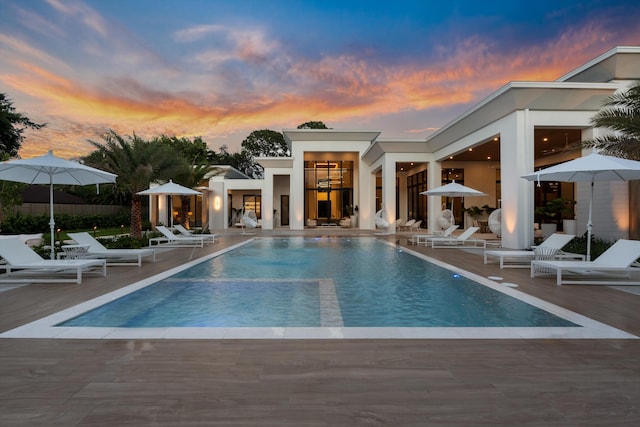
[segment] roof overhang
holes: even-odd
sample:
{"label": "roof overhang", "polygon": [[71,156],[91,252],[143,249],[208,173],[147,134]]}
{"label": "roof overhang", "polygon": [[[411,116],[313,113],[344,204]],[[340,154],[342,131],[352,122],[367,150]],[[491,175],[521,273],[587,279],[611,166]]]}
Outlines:
{"label": "roof overhang", "polygon": [[256,157],[255,160],[258,164],[264,168],[293,168],[294,157]]}
{"label": "roof overhang", "polygon": [[594,59],[559,78],[557,81],[576,82],[610,82],[616,80],[635,80],[640,79],[640,74],[638,68],[638,63],[640,63],[640,47],[618,46],[608,51]]}
{"label": "roof overhang", "polygon": [[228,165],[214,165],[215,169],[211,172],[206,175],[205,178],[230,179],[252,179],[232,166]]}
{"label": "roof overhang", "polygon": [[371,165],[386,153],[424,153],[426,150],[426,143],[424,139],[413,139],[409,140],[391,139],[379,139],[369,146],[369,148],[362,154],[362,160],[369,165]]}
{"label": "roof overhang", "polygon": [[601,106],[605,98],[621,87],[619,83],[589,83],[567,82],[510,82],[426,139],[429,152],[434,152],[457,140],[462,138],[493,122],[518,110],[575,111],[597,111]]}
{"label": "roof overhang", "polygon": [[351,130],[317,129],[284,129],[283,132],[284,137],[290,149],[292,141],[361,141],[373,142],[381,133],[381,131],[371,130]]}

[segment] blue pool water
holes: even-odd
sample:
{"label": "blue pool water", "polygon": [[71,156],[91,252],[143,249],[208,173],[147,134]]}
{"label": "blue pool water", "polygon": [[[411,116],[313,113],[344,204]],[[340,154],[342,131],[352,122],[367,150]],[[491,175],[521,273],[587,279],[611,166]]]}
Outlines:
{"label": "blue pool water", "polygon": [[58,326],[139,327],[313,327],[330,326],[363,327],[489,327],[579,326],[569,321],[433,264],[373,238],[304,238],[268,239],[259,239],[225,254],[203,262],[184,271],[65,322]]}

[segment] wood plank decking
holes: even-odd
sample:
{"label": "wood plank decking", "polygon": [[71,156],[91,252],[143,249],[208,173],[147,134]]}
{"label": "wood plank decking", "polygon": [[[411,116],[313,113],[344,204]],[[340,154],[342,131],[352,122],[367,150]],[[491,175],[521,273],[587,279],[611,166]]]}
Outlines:
{"label": "wood plank decking", "polygon": [[[199,425],[350,426],[364,425],[531,426],[640,426],[640,340],[68,340],[0,339],[0,426],[38,426],[141,425],[172,426]],[[501,270],[495,265],[484,265],[479,250],[411,248],[485,277],[495,274],[519,285],[519,290],[640,336],[640,296],[605,287],[573,286],[557,287],[552,279],[529,279],[527,270]],[[134,267],[110,267],[106,278],[87,278],[83,285],[35,284],[0,293],[0,332],[13,328],[188,261],[192,249],[175,249],[159,254],[157,263]],[[247,238],[230,232],[216,245],[195,250],[196,257]],[[390,240],[406,244],[404,237],[388,236]]]}

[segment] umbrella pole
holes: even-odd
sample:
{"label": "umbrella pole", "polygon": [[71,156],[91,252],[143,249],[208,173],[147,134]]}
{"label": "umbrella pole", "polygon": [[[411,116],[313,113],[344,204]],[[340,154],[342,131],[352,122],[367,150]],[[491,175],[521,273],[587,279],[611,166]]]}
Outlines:
{"label": "umbrella pole", "polygon": [[591,243],[592,225],[592,205],[594,193],[594,182],[592,177],[590,192],[589,210],[588,214],[587,233],[587,250],[586,261],[591,261],[590,252]]}
{"label": "umbrella pole", "polygon": [[[455,217],[453,209],[454,207],[454,197],[452,197],[451,204],[451,212],[452,214],[451,225],[454,225],[455,223]],[[455,183],[455,179],[453,182]]]}
{"label": "umbrella pole", "polygon": [[53,184],[51,179],[50,184],[50,220],[49,225],[50,223],[51,242],[50,259],[55,259],[55,228],[54,213]]}

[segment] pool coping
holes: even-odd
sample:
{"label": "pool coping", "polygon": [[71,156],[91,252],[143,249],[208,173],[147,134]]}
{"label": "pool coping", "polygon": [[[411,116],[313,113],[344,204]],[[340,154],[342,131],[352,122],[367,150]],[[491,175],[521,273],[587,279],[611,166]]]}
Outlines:
{"label": "pool coping", "polygon": [[233,245],[122,288],[0,334],[0,338],[96,339],[638,339],[639,337],[519,291],[515,288],[517,284],[501,282],[480,276],[382,239],[381,241],[399,250],[448,269],[460,275],[577,324],[582,327],[258,327],[180,327],[146,328],[53,327],[59,323],[160,280],[164,279],[195,265],[223,254],[258,239],[272,237],[255,237],[243,242]]}

